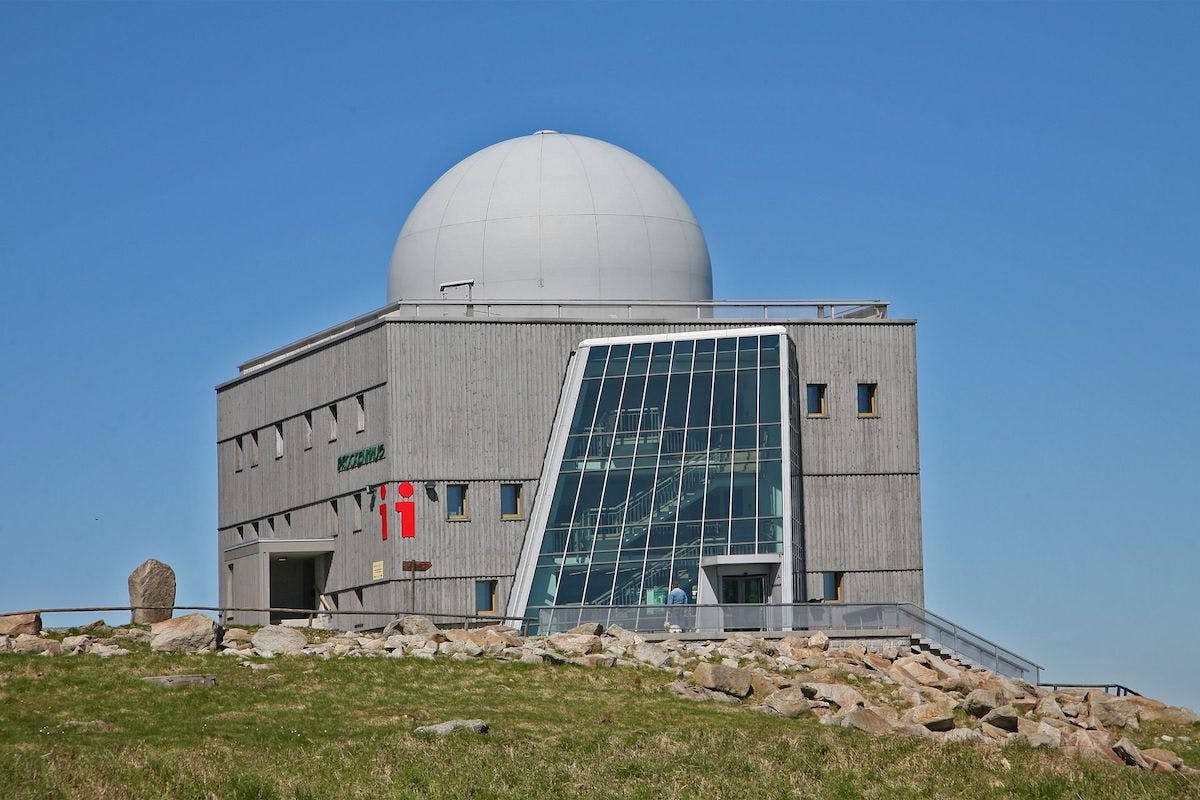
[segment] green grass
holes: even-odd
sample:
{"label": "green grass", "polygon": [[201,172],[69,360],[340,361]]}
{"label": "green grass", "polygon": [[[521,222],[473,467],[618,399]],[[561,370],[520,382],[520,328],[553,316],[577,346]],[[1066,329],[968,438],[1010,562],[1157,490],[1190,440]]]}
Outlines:
{"label": "green grass", "polygon": [[[251,671],[230,657],[152,655],[142,650],[119,658],[0,656],[0,798],[241,798],[245,799],[506,797],[671,798],[1105,798],[1200,798],[1200,782],[1178,775],[1150,775],[1043,751],[940,745],[906,738],[876,738],[803,720],[773,718],[743,708],[687,702],[660,691],[671,675],[643,670],[417,660],[280,658],[271,671]],[[439,741],[412,736],[415,726],[458,717],[487,719],[493,730],[486,738],[460,733]],[[139,675],[210,672],[219,678],[213,689],[165,689],[141,683]],[[1147,726],[1142,741],[1160,733],[1200,733]]]}

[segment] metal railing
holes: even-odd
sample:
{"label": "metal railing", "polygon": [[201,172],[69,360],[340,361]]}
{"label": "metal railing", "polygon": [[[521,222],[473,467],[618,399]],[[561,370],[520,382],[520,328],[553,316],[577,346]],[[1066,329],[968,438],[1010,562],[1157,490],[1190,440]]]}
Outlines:
{"label": "metal railing", "polygon": [[878,300],[756,300],[712,301],[638,300],[546,300],[526,299],[469,301],[464,299],[400,300],[298,340],[239,365],[239,376],[288,358],[309,347],[324,344],[376,324],[385,318],[425,320],[453,319],[514,320],[528,319],[607,320],[632,320],[672,322],[690,320],[706,322],[776,320],[857,320],[888,319],[889,302]]}
{"label": "metal railing", "polygon": [[1104,684],[1076,683],[1039,683],[1038,685],[1056,692],[1063,690],[1091,690],[1096,689],[1118,697],[1129,696],[1142,696],[1140,693],[1124,685],[1112,683]]}
{"label": "metal railing", "polygon": [[1037,683],[1042,669],[1040,665],[938,615],[912,604],[882,603],[801,603],[797,604],[761,604],[560,606],[537,609],[537,634],[549,634],[567,630],[584,623],[616,624],[635,632],[660,632],[676,626],[689,633],[718,635],[734,631],[781,632],[811,630],[834,631],[903,631],[918,639],[927,639],[960,660],[1002,674]]}

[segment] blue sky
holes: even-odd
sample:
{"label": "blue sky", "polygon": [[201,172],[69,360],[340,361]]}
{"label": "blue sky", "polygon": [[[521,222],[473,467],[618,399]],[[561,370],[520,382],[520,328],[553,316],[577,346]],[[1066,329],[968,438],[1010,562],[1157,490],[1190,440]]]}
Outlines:
{"label": "blue sky", "polygon": [[0,375],[0,549],[4,554],[0,609],[125,602],[125,575],[149,555],[176,567],[181,601],[216,601],[214,391],[240,361],[384,303],[389,252],[407,213],[426,187],[457,160],[490,143],[546,127],[614,141],[657,165],[689,200],[708,237],[719,298],[887,298],[895,316],[918,318],[927,606],[1044,664],[1054,680],[1114,681],[1198,708],[1200,524],[1191,504],[1200,485],[1196,311],[1200,288],[1200,6],[1182,4],[360,5],[11,4],[0,5]]}

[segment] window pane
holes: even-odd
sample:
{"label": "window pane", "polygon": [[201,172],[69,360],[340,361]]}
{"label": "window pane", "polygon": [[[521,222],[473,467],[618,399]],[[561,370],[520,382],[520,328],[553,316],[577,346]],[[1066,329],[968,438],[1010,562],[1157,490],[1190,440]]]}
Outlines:
{"label": "window pane", "polygon": [[557,590],[559,569],[556,565],[555,566],[540,567],[535,571],[528,606],[533,607],[546,606],[554,603]]}
{"label": "window pane", "polygon": [[584,378],[598,377],[603,374],[605,362],[608,354],[608,346],[597,346],[589,349],[588,357],[585,365]]}
{"label": "window pane", "polygon": [[651,347],[650,343],[639,343],[632,346],[630,352],[630,358],[628,370],[628,375],[645,375],[649,367],[650,351]]}
{"label": "window pane", "polygon": [[520,494],[521,486],[517,484],[505,484],[501,486],[501,514],[507,516],[517,516],[521,513],[520,504]]}
{"label": "window pane", "polygon": [[861,415],[872,415],[876,413],[876,384],[870,383],[859,383],[857,389],[857,401],[858,413]]}
{"label": "window pane", "polygon": [[615,573],[615,565],[610,563],[593,566],[583,602],[591,604],[602,603],[607,604],[611,602],[611,595]]}
{"label": "window pane", "polygon": [[759,497],[758,506],[758,515],[763,517],[780,516],[782,512],[782,467],[780,461],[760,462],[760,468],[758,492]]}
{"label": "window pane", "polygon": [[575,604],[581,602],[588,568],[585,564],[564,566],[559,581],[558,591],[554,602],[556,605]]}
{"label": "window pane", "polygon": [[700,372],[692,374],[690,405],[688,415],[688,427],[700,427],[708,425],[711,408],[711,397],[713,374],[709,372]]}
{"label": "window pane", "polygon": [[780,362],[780,340],[778,335],[761,336],[760,343],[759,363],[760,367],[774,366],[779,366]]}
{"label": "window pane", "polygon": [[547,525],[553,527],[564,526],[570,522],[580,479],[579,473],[571,473],[562,475],[556,488]]}
{"label": "window pane", "polygon": [[756,370],[739,370],[737,374],[736,409],[735,423],[740,424],[754,424],[757,420],[757,408],[758,376]]}
{"label": "window pane", "polygon": [[671,354],[672,346],[672,342],[655,342],[652,347],[649,373],[656,374],[666,373],[670,371]]}
{"label": "window pane", "polygon": [[623,376],[625,372],[629,357],[630,345],[626,344],[611,345],[608,361],[605,372],[606,376]]}
{"label": "window pane", "polygon": [[778,368],[763,369],[760,374],[759,413],[759,423],[780,423],[780,393],[779,372]]}
{"label": "window pane", "polygon": [[487,613],[494,612],[495,608],[494,598],[495,586],[495,581],[475,581],[475,609],[476,613]]}
{"label": "window pane", "polygon": [[808,384],[807,389],[806,412],[810,415],[823,415],[825,412],[825,392],[826,388],[824,384]]}
{"label": "window pane", "polygon": [[694,342],[688,339],[687,341],[678,341],[674,343],[671,372],[688,372],[692,369]]}
{"label": "window pane", "polygon": [[733,421],[735,396],[734,392],[736,373],[732,371],[716,372],[712,395],[712,409],[711,424],[715,426],[722,425],[731,425]]}
{"label": "window pane", "polygon": [[467,489],[466,485],[460,484],[449,484],[447,487],[447,494],[446,498],[447,508],[447,515],[451,517],[459,517],[466,516],[466,493]]}
{"label": "window pane", "polygon": [[578,397],[570,431],[575,432],[586,432],[590,427],[595,414],[601,387],[603,382],[597,379],[583,380]]}
{"label": "window pane", "polygon": [[713,369],[714,359],[715,341],[711,339],[703,339],[695,341],[695,357],[693,367],[693,371],[710,371]]}
{"label": "window pane", "polygon": [[687,408],[689,396],[689,376],[685,374],[672,374],[670,378],[667,399],[665,428],[682,428],[686,426]]}
{"label": "window pane", "polygon": [[721,338],[716,341],[716,370],[731,370],[736,368],[737,352],[737,339],[731,338]]}

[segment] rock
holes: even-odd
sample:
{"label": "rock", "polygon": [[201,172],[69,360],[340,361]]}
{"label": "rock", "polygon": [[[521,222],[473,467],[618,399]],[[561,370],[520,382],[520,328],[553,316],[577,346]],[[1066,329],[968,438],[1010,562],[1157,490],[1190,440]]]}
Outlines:
{"label": "rock", "polygon": [[102,619],[96,619],[78,629],[83,633],[95,633],[98,635],[104,635],[99,632],[110,630],[110,626]]}
{"label": "rock", "polygon": [[990,710],[998,708],[1002,705],[999,694],[991,688],[977,688],[962,701],[962,709],[974,717],[984,717]]}
{"label": "rock", "polygon": [[1078,730],[1065,738],[1065,746],[1073,749],[1082,757],[1094,760],[1101,760],[1116,764],[1124,764],[1123,760],[1114,752],[1111,746],[1111,735],[1104,731],[1086,730]]}
{"label": "rock", "polygon": [[307,637],[301,632],[293,628],[277,625],[269,625],[258,630],[251,638],[251,642],[255,649],[262,654],[283,654],[292,655],[299,654],[308,643]]}
{"label": "rock", "polygon": [[961,680],[962,674],[960,670],[950,665],[940,658],[931,654],[927,654],[927,663],[929,667],[940,675],[941,679],[949,685],[957,684]]}
{"label": "rock", "polygon": [[216,685],[216,675],[167,675],[165,676],[151,676],[141,677],[142,681],[168,688],[191,687],[203,687],[208,688]]}
{"label": "rock", "polygon": [[1052,748],[1056,749],[1062,745],[1062,734],[1058,729],[1045,723],[1027,719],[1023,717],[1017,717],[1018,734],[1022,735],[1026,743],[1033,748]]}
{"label": "rock", "polygon": [[1173,768],[1177,769],[1183,765],[1183,760],[1175,752],[1161,748],[1148,748],[1141,750],[1141,755],[1145,758],[1150,758],[1167,764]]}
{"label": "rock", "polygon": [[10,652],[12,648],[12,641],[7,635],[0,635],[0,653],[6,652]]}
{"label": "rock", "polygon": [[1051,718],[1061,720],[1065,720],[1066,716],[1056,699],[1052,696],[1048,696],[1040,699],[1034,709],[1034,713],[1043,718]]}
{"label": "rock", "polygon": [[953,704],[937,703],[926,703],[912,708],[904,714],[903,720],[908,723],[920,725],[931,731],[939,732],[951,730],[955,727],[954,708]]}
{"label": "rock", "polygon": [[858,729],[876,735],[885,735],[892,732],[892,725],[887,719],[875,710],[862,707],[854,707],[844,714],[839,715],[836,720],[841,726]]}
{"label": "rock", "polygon": [[601,651],[602,643],[600,637],[594,634],[581,634],[561,633],[550,636],[547,641],[549,645],[559,652],[569,656],[579,656]]}
{"label": "rock", "polygon": [[680,680],[667,684],[665,688],[672,693],[685,699],[696,701],[737,702],[735,698],[725,693],[692,685]]}
{"label": "rock", "polygon": [[394,620],[384,627],[383,633],[385,637],[397,633],[404,635],[422,635],[430,639],[441,632],[429,617],[418,615],[405,615]]}
{"label": "rock", "polygon": [[798,718],[812,714],[812,707],[810,702],[799,688],[787,688],[775,692],[767,696],[763,701],[762,705],[778,715],[790,718]]}
{"label": "rock", "polygon": [[0,635],[16,637],[22,634],[37,636],[41,632],[42,624],[40,613],[35,612],[24,614],[13,614],[0,616]]}
{"label": "rock", "polygon": [[1139,748],[1131,741],[1127,738],[1121,738],[1113,747],[1113,752],[1127,764],[1135,767],[1148,770],[1152,767],[1142,758]]}
{"label": "rock", "polygon": [[1102,725],[1107,728],[1120,727],[1135,731],[1139,729],[1138,714],[1138,707],[1127,698],[1110,696],[1098,690],[1090,690],[1087,694],[1087,700],[1092,716]]}
{"label": "rock", "polygon": [[921,685],[931,686],[940,682],[943,678],[939,673],[914,661],[905,661],[901,658],[888,671],[889,677],[898,682],[912,681]]}
{"label": "rock", "polygon": [[118,656],[129,655],[130,651],[122,647],[107,645],[101,643],[97,643],[92,645],[88,651],[89,654],[103,658]]}
{"label": "rock", "polygon": [[984,716],[981,721],[1010,732],[1016,732],[1018,723],[1019,714],[1013,706],[1009,705],[1005,705],[993,709]]}
{"label": "rock", "polygon": [[605,629],[603,625],[598,623],[586,623],[575,626],[564,633],[575,635],[586,635],[599,636],[603,634]]}
{"label": "rock", "polygon": [[250,643],[252,639],[250,632],[244,628],[228,628],[223,632],[222,639],[222,644],[227,646],[237,643]]}
{"label": "rock", "polygon": [[1009,732],[1003,729],[985,722],[980,722],[978,729],[983,735],[994,741],[1003,742],[1009,737]]}
{"label": "rock", "polygon": [[62,652],[62,645],[56,640],[43,638],[39,636],[21,633],[11,641],[11,651],[20,654],[41,654],[56,655]]}
{"label": "rock", "polygon": [[1033,711],[1036,707],[1038,702],[1037,698],[1027,697],[1013,699],[1010,703],[1018,712],[1019,714],[1024,715]]}
{"label": "rock", "polygon": [[91,637],[84,635],[70,636],[64,638],[61,643],[63,651],[74,652],[78,652],[86,650],[87,646],[91,641]]}
{"label": "rock", "polygon": [[856,707],[864,707],[868,704],[862,694],[852,687],[841,684],[816,682],[808,682],[800,685],[800,689],[806,697],[835,703],[843,712]]}
{"label": "rock", "polygon": [[1182,725],[1193,725],[1200,722],[1200,714],[1186,707],[1177,707],[1167,706],[1159,712],[1158,716],[1161,720],[1175,724]]}
{"label": "rock", "polygon": [[458,730],[465,730],[482,735],[489,733],[489,725],[485,721],[477,719],[468,720],[462,719],[457,719],[437,724],[419,727],[413,731],[418,735],[429,735],[444,736]]}
{"label": "rock", "polygon": [[747,697],[751,690],[751,677],[749,672],[743,669],[732,667],[722,664],[715,664],[706,662],[698,665],[693,673],[693,680],[702,687],[718,691],[741,698]]}
{"label": "rock", "polygon": [[987,742],[991,740],[978,730],[970,728],[954,728],[947,731],[940,736],[939,741],[946,743],[958,743]]}
{"label": "rock", "polygon": [[618,643],[625,647],[630,648],[643,643],[645,640],[640,636],[635,633],[614,624],[609,626],[606,631],[607,635],[615,638]]}
{"label": "rock", "polygon": [[[135,609],[131,612],[131,620],[133,624],[151,624],[171,619],[176,593],[176,575],[170,566],[155,559],[149,559],[140,565],[128,577],[129,604]],[[153,608],[135,608],[140,606]]]}
{"label": "rock", "polygon": [[214,646],[216,641],[217,627],[211,618],[203,614],[195,613],[155,623],[151,627],[151,650],[157,652],[191,652]]}
{"label": "rock", "polygon": [[649,643],[643,643],[634,646],[631,655],[634,660],[647,664],[655,668],[660,668],[670,660],[671,656],[666,650],[657,645]]}
{"label": "rock", "polygon": [[810,648],[815,648],[822,651],[827,650],[829,645],[829,637],[823,631],[819,631],[809,637],[807,646]]}
{"label": "rock", "polygon": [[784,687],[781,684],[781,680],[770,675],[756,672],[751,672],[751,694],[758,698],[764,698],[769,696]]}

